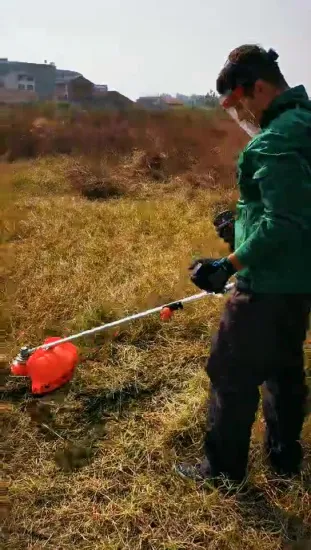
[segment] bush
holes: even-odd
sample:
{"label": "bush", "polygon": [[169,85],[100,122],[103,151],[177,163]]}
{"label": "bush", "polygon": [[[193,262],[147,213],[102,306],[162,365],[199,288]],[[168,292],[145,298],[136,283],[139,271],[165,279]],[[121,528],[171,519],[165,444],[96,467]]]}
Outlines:
{"label": "bush", "polygon": [[66,176],[75,191],[79,193],[84,197],[90,200],[106,199],[121,196],[125,191],[124,187],[112,177],[107,166],[98,160],[94,159],[84,158],[85,159],[75,160],[67,164],[65,171]]}
{"label": "bush", "polygon": [[[53,155],[66,155],[80,160],[71,164],[68,170],[68,176],[74,189],[90,199],[117,196],[125,192],[124,183],[120,184],[119,177],[106,166],[119,164],[126,187],[134,177],[140,182],[142,178],[152,181],[168,181],[173,178],[186,176],[186,180],[193,187],[213,187],[220,185],[230,187],[235,180],[234,163],[234,155],[246,142],[247,138],[233,121],[220,115],[218,109],[206,111],[152,112],[133,110],[126,113],[107,111],[86,111],[49,104],[44,106],[20,107],[16,106],[3,112],[0,130],[0,154],[5,155],[10,162],[23,158],[49,157]],[[121,168],[125,158],[131,158],[128,174]],[[85,158],[96,159],[91,162]]]}

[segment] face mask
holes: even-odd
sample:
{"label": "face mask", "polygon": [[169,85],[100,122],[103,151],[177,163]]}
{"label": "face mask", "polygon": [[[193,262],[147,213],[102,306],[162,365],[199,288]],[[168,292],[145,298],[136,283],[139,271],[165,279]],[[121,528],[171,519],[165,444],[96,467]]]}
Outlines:
{"label": "face mask", "polygon": [[[253,138],[256,135],[261,131],[260,127],[245,119],[240,120],[238,113],[234,105],[240,100],[243,95],[243,88],[239,87],[231,93],[225,95],[220,98],[220,103],[225,110],[248,135]],[[251,117],[252,119],[252,115],[250,112]]]}
{"label": "face mask", "polygon": [[237,123],[250,137],[254,137],[256,135],[260,132],[260,127],[257,126],[251,122],[245,119],[240,120],[236,110],[234,107],[230,107],[225,110],[230,114],[230,115]]}

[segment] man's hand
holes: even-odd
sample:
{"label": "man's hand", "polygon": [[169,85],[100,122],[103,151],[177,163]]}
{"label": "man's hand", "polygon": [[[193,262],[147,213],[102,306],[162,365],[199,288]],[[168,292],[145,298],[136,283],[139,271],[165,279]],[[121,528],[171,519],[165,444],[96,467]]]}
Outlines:
{"label": "man's hand", "polygon": [[235,224],[234,215],[233,211],[226,210],[217,215],[213,221],[214,226],[219,237],[225,241],[229,246],[231,251],[233,252],[234,248],[235,231],[234,222]]}
{"label": "man's hand", "polygon": [[204,259],[199,259],[194,261],[189,268],[192,272],[191,277],[192,282],[201,289],[209,292],[222,293],[227,282],[236,271],[233,265],[228,258],[222,258],[217,260],[210,258],[206,258]]}

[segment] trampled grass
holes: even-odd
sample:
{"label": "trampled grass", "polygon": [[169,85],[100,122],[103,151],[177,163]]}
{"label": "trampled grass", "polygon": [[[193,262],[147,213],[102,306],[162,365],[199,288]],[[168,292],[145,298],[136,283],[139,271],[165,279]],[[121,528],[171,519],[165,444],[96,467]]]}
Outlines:
{"label": "trampled grass", "polygon": [[[171,323],[163,323],[155,316],[79,342],[81,360],[72,384],[50,404],[33,402],[25,380],[12,379],[5,385],[2,412],[5,484],[2,501],[4,523],[3,542],[5,549],[104,550],[265,550],[309,548],[311,515],[310,472],[311,423],[307,418],[303,433],[307,464],[300,479],[281,483],[268,470],[263,461],[261,446],[264,427],[260,413],[254,426],[250,457],[250,491],[245,495],[230,495],[211,487],[202,489],[175,476],[173,466],[178,460],[194,462],[201,458],[208,384],[204,369],[212,334],[216,330],[225,298],[208,298],[177,312]],[[215,237],[212,221],[215,212],[236,199],[235,190],[196,188],[176,178],[169,182],[139,181],[130,193],[103,201],[89,201],[73,191],[66,177],[69,159],[46,159],[1,166],[3,217],[2,238],[4,295],[2,321],[6,336],[3,353],[11,359],[23,344],[38,345],[46,335],[65,335],[197,292],[189,280],[188,266],[193,256],[200,254],[218,256],[227,252],[226,246]]]}

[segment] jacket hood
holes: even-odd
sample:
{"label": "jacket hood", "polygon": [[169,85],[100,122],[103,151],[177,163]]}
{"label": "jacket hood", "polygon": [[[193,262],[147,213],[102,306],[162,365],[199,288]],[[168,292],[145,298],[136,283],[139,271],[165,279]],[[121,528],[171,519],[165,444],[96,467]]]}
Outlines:
{"label": "jacket hood", "polygon": [[306,91],[305,87],[302,85],[300,85],[295,87],[287,89],[280,95],[275,98],[269,106],[263,113],[260,125],[262,129],[269,125],[271,121],[281,114],[283,112],[289,109],[300,107],[307,110],[311,111],[311,102]]}

